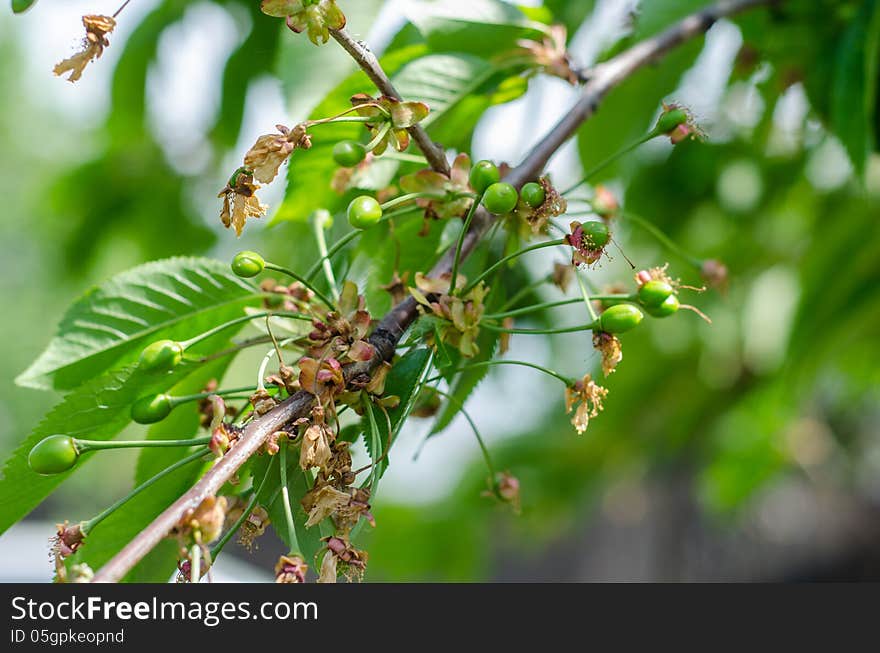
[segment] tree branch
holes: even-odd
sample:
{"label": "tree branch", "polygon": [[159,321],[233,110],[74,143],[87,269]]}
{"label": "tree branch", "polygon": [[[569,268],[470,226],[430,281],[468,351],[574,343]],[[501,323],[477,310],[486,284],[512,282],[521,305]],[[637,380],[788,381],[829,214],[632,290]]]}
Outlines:
{"label": "tree branch", "polygon": [[[518,187],[538,176],[552,156],[596,110],[603,97],[614,87],[638,70],[654,61],[682,42],[704,33],[719,19],[753,7],[772,4],[781,0],[724,0],[687,17],[658,35],[641,42],[593,69],[581,98],[545,137],[505,179]],[[270,435],[295,419],[307,415],[314,402],[314,395],[300,390],[266,414],[251,421],[231,449],[189,490],[162,513],[103,567],[94,577],[94,582],[115,582],[121,580],[128,571],[162,540],[188,511],[195,508],[206,498],[216,493],[261,446]],[[370,341],[377,350],[372,361],[347,365],[344,370],[346,382],[363,373],[369,373],[383,361],[391,359],[401,337],[418,316],[417,302],[410,297],[401,302],[385,315],[370,337]],[[399,97],[372,54],[343,31],[332,34],[355,58],[382,92]],[[493,216],[480,209],[476,214],[462,245],[462,259],[470,254],[494,220]],[[423,140],[412,134],[433,167],[437,169],[441,159],[446,167],[445,155],[419,127]],[[428,274],[435,277],[451,272],[453,253],[449,250]]]}
{"label": "tree branch", "polygon": [[[379,90],[382,94],[399,100],[403,100],[382,68],[374,54],[362,43],[352,38],[345,29],[341,30],[331,30],[331,35],[349,54],[357,63]],[[427,160],[431,168],[448,176],[450,172],[444,149],[433,142],[423,127],[417,124],[408,130]]]}

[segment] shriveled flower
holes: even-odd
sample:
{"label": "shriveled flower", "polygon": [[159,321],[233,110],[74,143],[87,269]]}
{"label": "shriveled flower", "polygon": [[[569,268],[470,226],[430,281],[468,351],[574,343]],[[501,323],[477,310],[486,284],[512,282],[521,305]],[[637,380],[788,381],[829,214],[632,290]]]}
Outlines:
{"label": "shriveled flower", "polygon": [[308,513],[308,518],[305,525],[308,527],[314,526],[333,514],[339,509],[349,503],[351,497],[348,492],[343,492],[329,485],[324,485],[307,493],[302,500],[302,504],[304,508]]}
{"label": "shriveled flower", "polygon": [[253,407],[254,413],[258,416],[264,415],[271,410],[277,405],[277,401],[265,388],[261,388],[252,394],[249,399],[250,402]]}
{"label": "shriveled flower", "polygon": [[256,506],[247,517],[240,529],[238,535],[238,542],[245,548],[250,551],[256,547],[255,542],[258,538],[264,534],[271,521],[265,509],[261,506]]}
{"label": "shriveled flower", "polygon": [[591,265],[597,262],[601,257],[604,252],[604,247],[597,247],[584,232],[582,223],[575,221],[570,222],[571,233],[565,236],[566,242],[573,248],[572,255],[572,264],[576,266],[581,265]]}
{"label": "shriveled flower", "polygon": [[312,410],[310,423],[303,434],[300,451],[300,465],[302,469],[308,470],[314,467],[325,468],[332,456],[331,446],[335,439],[334,431],[326,424],[324,410],[321,405],[316,405]]}
{"label": "shriveled flower", "polygon": [[342,367],[338,360],[331,358],[321,361],[308,357],[302,357],[299,362],[300,371],[299,380],[302,389],[315,395],[323,405],[345,389],[345,381],[342,371]]}
{"label": "shriveled flower", "polygon": [[57,533],[52,540],[52,549],[56,556],[62,559],[74,554],[81,547],[85,540],[85,536],[80,523],[71,525],[66,521],[62,524],[56,524]]}
{"label": "shriveled flower", "polygon": [[211,431],[211,439],[208,445],[212,452],[219,457],[223,456],[239,438],[242,432],[241,427],[226,422],[222,422]]}
{"label": "shriveled flower", "polygon": [[336,583],[338,578],[337,563],[337,557],[332,551],[327,550],[324,555],[322,560],[321,569],[317,583]]}
{"label": "shriveled flower", "polygon": [[567,35],[566,27],[560,24],[550,26],[546,29],[544,38],[540,41],[532,40],[521,40],[516,43],[522,49],[518,53],[529,58],[547,74],[561,78],[573,85],[577,84],[579,80],[578,75],[573,68],[571,60],[566,47]]}
{"label": "shriveled flower", "polygon": [[105,47],[109,46],[108,34],[112,33],[116,25],[116,20],[112,16],[96,15],[85,15],[81,19],[87,33],[82,43],[82,49],[72,56],[62,61],[55,66],[53,72],[57,77],[69,72],[68,81],[75,82],[80,79],[87,65],[92,61],[101,57]]}
{"label": "shriveled flower", "polygon": [[191,509],[182,517],[174,528],[174,532],[182,542],[192,541],[199,544],[209,544],[218,538],[222,532],[228,500],[222,496],[209,495],[195,509]]}
{"label": "shriveled flower", "polygon": [[590,374],[586,374],[583,378],[566,388],[565,393],[566,412],[571,413],[573,408],[577,407],[571,421],[579,434],[585,433],[590,419],[596,417],[603,408],[602,400],[607,396],[608,391],[594,382]]}
{"label": "shriveled flower", "polygon": [[600,352],[602,359],[602,370],[604,375],[607,376],[614,372],[617,366],[621,361],[623,357],[621,344],[617,336],[601,331],[597,331],[593,333],[593,345],[596,350]]}
{"label": "shriveled flower", "polygon": [[305,583],[308,566],[302,556],[297,554],[281,555],[275,566],[276,583],[290,584]]}
{"label": "shriveled flower", "polygon": [[[364,94],[358,94],[351,97],[351,104],[357,108],[357,112],[361,117],[375,118],[375,122],[365,123],[366,128],[370,131],[371,140],[380,138],[371,151],[377,155],[381,155],[389,145],[398,151],[402,152],[406,150],[410,142],[410,136],[406,130],[424,119],[429,113],[429,108],[425,103],[414,101],[403,101],[384,95],[377,98]],[[380,137],[384,130],[385,135]]]}
{"label": "shriveled flower", "polygon": [[[476,341],[479,334],[479,324],[484,312],[484,301],[489,289],[481,282],[463,296],[453,296],[448,294],[450,284],[449,275],[444,275],[439,278],[429,278],[417,272],[416,277],[416,288],[410,288],[410,292],[420,305],[423,312],[430,314],[441,319],[438,330],[441,341],[456,347],[464,357],[474,357],[479,351]],[[436,347],[435,334],[429,332],[426,336],[426,343]],[[464,280],[461,276],[455,287],[460,288],[464,286]]]}
{"label": "shriveled flower", "polygon": [[335,0],[261,0],[261,11],[269,16],[285,18],[287,26],[294,32],[299,33],[306,31],[310,40],[316,45],[327,42],[329,38],[329,30],[340,30],[346,25],[346,19],[343,13],[338,7]]}
{"label": "shriveled flower", "polygon": [[334,536],[326,538],[327,550],[336,558],[335,565],[339,573],[345,575],[348,580],[360,580],[366,567],[368,556],[366,551],[356,549],[347,541],[341,538]]}
{"label": "shriveled flower", "polygon": [[363,488],[348,488],[349,500],[338,508],[334,517],[334,521],[337,526],[337,534],[347,534],[352,530],[362,517],[373,527],[377,526],[371,511],[371,507],[369,501],[370,497],[370,493],[369,489]]}
{"label": "shriveled flower", "polygon": [[365,308],[365,299],[363,295],[359,295],[357,285],[347,279],[343,285],[337,305],[337,310],[327,312],[322,319],[314,319],[313,330],[308,334],[309,355],[319,359],[332,357],[342,361],[365,362],[371,360],[375,353],[375,349],[366,339],[371,323],[371,316]]}
{"label": "shriveled flower", "polygon": [[448,176],[428,168],[400,177],[400,187],[407,193],[428,193],[437,197],[424,197],[416,200],[416,204],[424,210],[425,219],[444,219],[464,216],[473,203],[473,190],[468,183],[471,166],[470,157],[465,153],[460,153],[453,162]]}
{"label": "shriveled flower", "polygon": [[555,261],[553,265],[552,280],[553,284],[564,293],[566,292],[569,285],[574,278],[575,273],[575,269],[573,265],[568,263],[564,264]]}
{"label": "shriveled flower", "polygon": [[268,207],[260,202],[256,195],[256,191],[261,187],[254,182],[253,174],[245,168],[239,168],[232,176],[227,184],[217,196],[223,199],[223,207],[220,215],[222,224],[227,228],[233,227],[237,236],[240,236],[248,218],[259,218],[266,214]]}
{"label": "shriveled flower", "polygon": [[275,125],[280,133],[261,135],[244,156],[244,166],[252,172],[254,179],[262,183],[270,183],[277,175],[280,167],[289,157],[296,148],[309,149],[311,144],[306,125],[301,123],[291,129],[281,124]]}
{"label": "shriveled flower", "polygon": [[521,199],[516,208],[516,215],[527,222],[533,234],[544,232],[550,219],[564,214],[568,208],[566,199],[556,190],[547,177],[542,177],[537,181],[543,187],[545,199],[540,206],[533,208]]}

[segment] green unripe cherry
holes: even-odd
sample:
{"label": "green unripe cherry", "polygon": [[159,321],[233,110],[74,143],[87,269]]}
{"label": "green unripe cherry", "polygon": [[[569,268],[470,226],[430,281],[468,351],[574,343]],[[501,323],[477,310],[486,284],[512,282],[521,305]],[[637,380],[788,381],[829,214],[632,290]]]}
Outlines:
{"label": "green unripe cherry", "polygon": [[581,224],[583,234],[584,244],[591,249],[600,249],[606,246],[610,240],[611,236],[607,225],[601,221],[591,221]]}
{"label": "green unripe cherry", "polygon": [[659,280],[652,280],[643,284],[638,291],[638,297],[640,302],[647,307],[657,307],[667,300],[674,293],[674,289],[669,283]]}
{"label": "green unripe cherry", "polygon": [[265,261],[260,254],[252,251],[242,251],[235,255],[231,264],[232,271],[238,276],[244,278],[248,278],[253,277],[261,273],[265,267]]}
{"label": "green unripe cherry", "polygon": [[675,294],[671,294],[663,302],[656,306],[652,307],[646,306],[646,312],[653,317],[661,318],[670,316],[677,312],[681,306],[678,298]]}
{"label": "green unripe cherry", "polygon": [[360,229],[366,229],[378,223],[382,217],[383,211],[381,206],[375,198],[368,196],[358,196],[349,205],[347,211],[348,222],[355,228]]}
{"label": "green unripe cherry", "polygon": [[334,160],[339,166],[346,167],[354,167],[363,161],[366,156],[366,149],[361,143],[351,140],[344,140],[335,144],[332,155]]}
{"label": "green unripe cherry", "polygon": [[687,122],[689,117],[686,111],[680,108],[670,108],[662,113],[657,122],[655,129],[656,132],[662,134],[669,134],[678,126]]}
{"label": "green unripe cherry", "polygon": [[170,396],[166,394],[158,394],[156,395],[143,397],[138,400],[132,405],[130,413],[134,422],[141,424],[150,424],[158,422],[167,417],[173,407]]}
{"label": "green unripe cherry", "polygon": [[38,442],[31,450],[28,456],[28,464],[34,472],[44,475],[51,475],[61,473],[72,468],[77,461],[79,453],[76,448],[74,439],[64,435],[52,435]]}
{"label": "green unripe cherry", "polygon": [[643,313],[637,308],[630,304],[619,304],[610,307],[601,314],[598,319],[598,330],[612,334],[620,334],[635,328],[643,319]]}
{"label": "green unripe cherry", "polygon": [[169,371],[178,365],[183,358],[184,348],[182,344],[168,339],[164,339],[155,342],[147,346],[141,354],[139,361],[139,366],[143,371],[152,372]]}
{"label": "green unripe cherry", "polygon": [[539,183],[533,182],[529,182],[524,185],[520,191],[520,195],[525,203],[532,208],[537,208],[544,203],[546,196],[545,190]]}
{"label": "green unripe cherry", "polygon": [[519,198],[516,190],[511,184],[504,182],[497,182],[488,187],[483,195],[482,203],[487,210],[496,215],[501,215],[509,213],[516,207]]}
{"label": "green unripe cherry", "polygon": [[500,180],[500,174],[496,166],[493,162],[487,160],[483,160],[476,163],[470,171],[469,180],[470,185],[477,193],[482,194],[492,185],[496,183]]}

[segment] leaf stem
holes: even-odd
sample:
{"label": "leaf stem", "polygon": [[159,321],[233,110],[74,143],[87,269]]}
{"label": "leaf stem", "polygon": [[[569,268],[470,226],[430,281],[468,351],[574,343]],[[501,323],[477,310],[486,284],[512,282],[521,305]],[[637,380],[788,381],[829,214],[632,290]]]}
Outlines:
{"label": "leaf stem", "polygon": [[289,547],[290,545],[289,554],[296,554],[299,550],[297,539],[291,506],[288,483],[287,468],[287,450],[289,447],[289,440],[281,445],[279,453],[280,459],[280,469],[281,491],[283,505],[288,533]]}
{"label": "leaf stem", "polygon": [[324,231],[324,225],[328,219],[332,219],[328,211],[324,209],[320,209],[314,213],[313,220],[313,227],[317,244],[323,265],[323,270],[334,301],[338,303],[339,297],[339,292],[331,263],[328,256],[328,249]]}
{"label": "leaf stem", "polygon": [[502,265],[509,261],[519,257],[527,253],[543,248],[557,246],[566,244],[565,239],[556,239],[558,240],[547,241],[535,244],[503,257],[481,273],[478,277],[471,282],[462,290],[462,294],[465,294]]}
{"label": "leaf stem", "polygon": [[265,265],[265,269],[276,271],[289,276],[300,283],[309,290],[314,293],[317,298],[329,308],[332,310],[336,309],[334,303],[330,300],[322,293],[315,288],[307,279],[287,268],[266,261]]}
{"label": "leaf stem", "polygon": [[482,200],[482,194],[478,194],[473,201],[464,221],[456,246],[455,253],[451,269],[451,273],[449,295],[454,295],[456,288],[458,271],[464,240],[477,209]]}
{"label": "leaf stem", "polygon": [[260,496],[268,480],[275,458],[271,458],[261,481],[252,494],[243,512],[232,526],[211,549],[211,554],[212,560],[216,558],[231,538],[241,527],[256,507]]}

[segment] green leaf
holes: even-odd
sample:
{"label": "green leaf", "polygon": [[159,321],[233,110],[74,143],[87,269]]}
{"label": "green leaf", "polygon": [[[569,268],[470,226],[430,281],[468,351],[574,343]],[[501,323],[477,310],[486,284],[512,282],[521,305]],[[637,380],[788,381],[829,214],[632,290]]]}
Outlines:
{"label": "green leaf", "polygon": [[[394,364],[387,377],[385,387],[385,396],[395,395],[401,399],[397,407],[387,410],[388,420],[380,409],[374,409],[379,438],[380,451],[374,447],[368,434],[365,439],[371,459],[375,460],[382,455],[386,442],[392,445],[399,431],[412,409],[420,382],[432,361],[432,352],[426,348],[417,348],[409,351]],[[379,465],[379,478],[388,467],[389,455]],[[364,431],[369,433],[370,429],[369,421],[365,419],[362,422]],[[391,425],[391,436],[389,441],[388,421]]]}
{"label": "green leaf", "polygon": [[59,433],[94,440],[110,440],[131,422],[130,407],[135,400],[146,394],[164,392],[196,369],[196,365],[185,362],[169,374],[158,376],[141,372],[134,365],[109,372],[88,382],[65,397],[63,401],[52,409],[37,428],[13,452],[5,461],[0,480],[0,496],[4,498],[0,512],[0,534],[27,514],[49,495],[63,480],[86,464],[87,460],[82,461],[70,471],[52,476],[41,476],[30,470],[27,461],[29,451],[43,438]]}
{"label": "green leaf", "polygon": [[580,0],[577,2],[571,2],[568,0],[545,0],[544,4],[553,13],[554,21],[564,24],[568,30],[570,36],[586,19],[592,12],[595,6],[595,0]]}
{"label": "green leaf", "polygon": [[465,52],[492,55],[515,48],[518,39],[541,37],[544,26],[528,19],[520,9],[513,5],[497,0],[407,0],[402,7],[405,15],[422,33],[432,50],[442,52]]}
{"label": "green leaf", "polygon": [[874,145],[874,121],[876,102],[878,59],[880,55],[880,2],[876,0],[867,0],[862,5],[858,15],[843,35],[836,57],[833,86],[830,92],[831,100],[831,127],[845,147],[856,171],[861,176],[864,172],[869,155]]}
{"label": "green leaf", "polygon": [[88,292],[70,307],[63,318],[57,335],[36,361],[15,380],[20,385],[37,388],[70,389],[107,370],[136,360],[144,346],[158,339],[167,338],[180,340],[193,336],[234,317],[247,305],[256,303],[256,289],[231,273],[227,264],[208,259],[175,258],[146,264],[122,273]]}
{"label": "green leaf", "polygon": [[13,12],[17,14],[22,13],[26,11],[35,4],[36,0],[11,0],[11,4]]}

